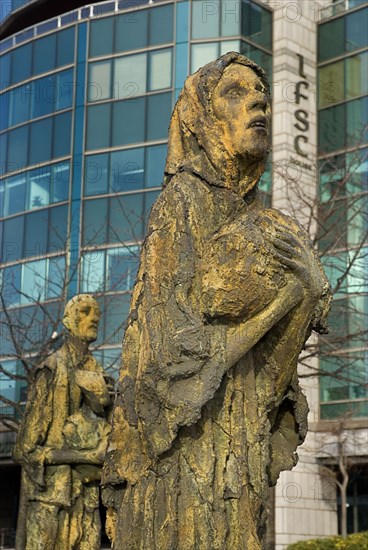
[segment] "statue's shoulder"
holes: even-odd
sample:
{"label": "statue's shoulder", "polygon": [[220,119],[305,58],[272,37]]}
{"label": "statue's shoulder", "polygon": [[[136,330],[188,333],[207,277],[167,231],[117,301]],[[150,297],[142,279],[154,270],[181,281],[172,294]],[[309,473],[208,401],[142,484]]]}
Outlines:
{"label": "statue's shoulder", "polygon": [[42,361],[35,367],[34,376],[35,378],[41,374],[47,375],[47,373],[51,373],[53,376],[57,369],[58,363],[65,355],[65,351],[63,350],[64,346],[61,347],[61,348],[49,355],[46,359]]}
{"label": "statue's shoulder", "polygon": [[275,208],[265,208],[263,211],[263,215],[267,217],[275,223],[285,227],[290,230],[307,235],[305,230],[294,217],[283,211]]}

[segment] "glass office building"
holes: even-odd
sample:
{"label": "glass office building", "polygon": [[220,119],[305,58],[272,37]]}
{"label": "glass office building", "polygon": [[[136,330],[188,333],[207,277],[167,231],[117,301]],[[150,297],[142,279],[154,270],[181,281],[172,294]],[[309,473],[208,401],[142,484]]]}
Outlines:
{"label": "glass office building", "polygon": [[[10,401],[24,401],[26,386],[21,354],[31,365],[44,342],[52,342],[52,334],[59,331],[64,302],[78,292],[91,292],[99,299],[102,315],[95,353],[106,369],[116,370],[120,353],[124,321],[127,314],[149,211],[160,190],[166,154],[170,114],[187,75],[227,51],[236,50],[250,57],[265,69],[270,79],[292,56],[284,42],[275,56],[275,30],[285,23],[291,38],[299,17],[287,7],[279,18],[280,1],[259,0],[115,0],[89,3],[84,0],[9,0],[0,12],[0,172],[0,278],[2,302],[0,306],[0,363],[15,379],[0,373],[0,394]],[[348,411],[360,423],[368,416],[367,359],[359,329],[367,320],[367,247],[361,246],[367,225],[367,126],[367,52],[368,3],[364,0],[339,0],[324,6],[312,23],[299,33],[303,47],[318,34],[318,59],[313,70],[318,76],[318,168],[320,245],[326,272],[336,290],[331,322],[335,333],[323,343],[320,366],[325,374],[350,370],[348,378],[320,377],[319,386],[318,418],[328,421]],[[15,525],[19,471],[11,462],[12,434],[3,430],[0,434],[0,467],[1,483],[0,526],[9,534]],[[362,498],[365,474],[361,469],[349,487],[351,531],[363,528],[365,515]],[[268,205],[274,197],[271,162],[261,181],[262,196]],[[286,149],[281,133],[295,135],[295,128],[277,119],[280,129],[276,148]],[[0,403],[2,418],[19,415],[8,403]],[[284,528],[292,531],[302,521],[296,518]],[[296,67],[285,77],[293,82],[298,79]],[[290,111],[294,105],[288,95],[282,108]],[[317,510],[308,532],[312,532],[321,513]],[[289,5],[300,5],[300,15],[307,2],[297,0]],[[290,500],[289,518],[293,517],[294,500]],[[349,344],[339,345],[337,334]],[[310,500],[303,513],[315,506]],[[354,338],[344,339],[345,334],[355,334]],[[353,258],[354,268],[346,270]],[[279,541],[276,549],[285,548]]]}

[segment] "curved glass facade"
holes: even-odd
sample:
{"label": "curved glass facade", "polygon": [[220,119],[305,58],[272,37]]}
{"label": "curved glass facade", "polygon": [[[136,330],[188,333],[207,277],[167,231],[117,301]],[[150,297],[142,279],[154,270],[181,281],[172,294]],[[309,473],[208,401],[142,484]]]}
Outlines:
{"label": "curved glass facade", "polygon": [[[0,134],[1,154],[0,197],[1,247],[0,277],[6,313],[2,312],[2,363],[5,368],[21,370],[9,325],[8,314],[13,324],[18,323],[22,348],[31,353],[59,327],[52,322],[61,318],[62,301],[78,292],[95,292],[101,304],[102,314],[97,351],[106,368],[116,363],[120,350],[124,319],[128,311],[131,291],[138,266],[139,252],[149,211],[160,190],[166,155],[168,126],[174,103],[187,75],[226,51],[237,50],[250,56],[271,74],[271,13],[256,1],[246,0],[239,2],[224,0],[211,2],[195,1],[167,1],[132,3],[122,1],[106,2],[83,6],[23,30],[0,43],[0,68],[2,77],[0,95],[1,117]],[[18,400],[24,384],[3,381],[4,391]],[[270,175],[267,171],[261,183],[267,199],[270,193]]]}

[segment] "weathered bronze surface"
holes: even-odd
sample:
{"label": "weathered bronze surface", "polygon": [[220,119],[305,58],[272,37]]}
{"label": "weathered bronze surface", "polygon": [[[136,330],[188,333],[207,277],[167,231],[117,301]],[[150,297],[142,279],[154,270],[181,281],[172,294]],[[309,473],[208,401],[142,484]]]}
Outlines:
{"label": "weathered bronze surface", "polygon": [[297,380],[297,358],[311,330],[325,331],[330,288],[305,231],[291,218],[274,209],[263,207],[256,186],[263,172],[270,144],[270,92],[264,72],[247,58],[231,52],[189,77],[176,105],[171,122],[164,188],[151,212],[125,335],[118,397],[115,404],[108,453],[103,476],[104,496],[108,511],[108,528],[115,550],[254,550],[264,547],[265,507],[270,486],[274,485],[281,470],[291,469],[297,461],[296,448],[305,439],[308,407]]}
{"label": "weathered bronze surface", "polygon": [[110,430],[108,415],[111,408],[112,380],[106,376],[101,366],[93,357],[88,348],[89,344],[96,340],[100,313],[97,302],[91,295],[79,295],[70,300],[65,309],[63,323],[69,332],[64,345],[36,369],[34,381],[30,387],[25,414],[19,431],[14,454],[15,458],[23,467],[23,488],[26,500],[26,540],[23,544],[27,550],[99,550],[101,534],[99,510],[99,487],[102,463],[106,452],[107,436]]}

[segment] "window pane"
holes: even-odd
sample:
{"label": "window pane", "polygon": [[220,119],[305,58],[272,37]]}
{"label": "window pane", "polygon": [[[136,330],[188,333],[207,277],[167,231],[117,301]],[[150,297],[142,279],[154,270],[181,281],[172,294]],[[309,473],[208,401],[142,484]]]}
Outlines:
{"label": "window pane", "polygon": [[344,18],[342,17],[324,24],[319,27],[318,38],[318,47],[319,61],[323,61],[333,57],[335,57],[344,53]]}
{"label": "window pane", "polygon": [[73,63],[74,61],[75,37],[75,31],[74,27],[69,27],[71,28],[58,32],[57,37],[57,66],[61,66]]}
{"label": "window pane", "polygon": [[166,93],[156,94],[147,98],[148,104],[147,129],[147,140],[163,139],[167,137],[168,133],[168,128],[172,109],[171,100],[171,92]]}
{"label": "window pane", "polygon": [[240,9],[241,3],[237,0],[222,0],[221,5],[221,36],[225,36],[240,35]]}
{"label": "window pane", "polygon": [[169,5],[149,10],[150,15],[149,36],[149,45],[155,45],[162,44],[172,42],[173,38],[173,5],[169,3]]}
{"label": "window pane", "polygon": [[203,38],[215,38],[220,36],[220,9],[219,0],[215,0],[210,2],[207,0],[199,0],[192,2],[192,39]]}
{"label": "window pane", "polygon": [[367,126],[368,114],[368,97],[346,103],[347,113],[347,145],[352,146],[364,143],[368,141],[368,130]]}
{"label": "window pane", "polygon": [[38,260],[40,261],[29,262],[23,265],[22,288],[21,303],[24,304],[36,301],[43,301],[46,297],[46,260]]}
{"label": "window pane", "polygon": [[11,75],[11,82],[14,84],[30,77],[31,73],[32,49],[32,43],[28,44],[13,50],[12,54]]}
{"label": "window pane", "polygon": [[55,110],[60,110],[68,108],[72,106],[73,96],[73,70],[67,70],[69,71],[64,71],[56,75],[57,95],[55,106]]}
{"label": "window pane", "polygon": [[352,51],[357,49],[362,48],[368,45],[368,8],[366,8],[353,13],[347,15],[346,20],[346,38],[345,47],[346,51]]}
{"label": "window pane", "polygon": [[5,134],[0,134],[0,173],[1,175],[7,172],[10,172],[12,169],[11,165],[9,165],[8,156],[7,146],[8,140],[8,133],[3,133]]}
{"label": "window pane", "polygon": [[124,291],[132,289],[134,284],[138,268],[139,260],[139,246],[133,246],[107,250],[107,290]]}
{"label": "window pane", "polygon": [[145,115],[146,97],[141,97],[139,98],[126,100],[119,102],[113,103],[113,131],[112,144],[113,146],[124,145],[131,143],[143,142],[145,138]]}
{"label": "window pane", "polygon": [[[29,91],[31,87],[30,85],[25,85],[14,89],[10,95],[10,115],[9,126],[20,124],[29,120],[30,110],[30,95]],[[1,97],[0,101],[2,101]]]}
{"label": "window pane", "polygon": [[62,205],[50,209],[50,213],[48,246],[47,250],[49,253],[58,251],[65,250],[66,246],[67,236],[68,214],[68,205]]}
{"label": "window pane", "polygon": [[114,99],[128,98],[145,93],[147,89],[146,79],[147,67],[147,54],[141,54],[123,57],[115,60],[114,83]]}
{"label": "window pane", "polygon": [[28,134],[28,126],[24,126],[9,132],[8,136],[7,167],[7,171],[11,171],[23,168],[27,163],[27,156]]}
{"label": "window pane", "polygon": [[88,101],[98,101],[103,99],[107,99],[111,97],[111,60],[104,61],[95,63],[89,65],[89,75],[88,88],[87,93]]}
{"label": "window pane", "polygon": [[107,227],[108,223],[107,210],[108,206],[107,199],[102,199],[84,201],[83,214],[83,232],[82,239],[83,245],[102,244],[107,242]]}
{"label": "window pane", "polygon": [[65,156],[70,154],[71,140],[71,113],[67,112],[54,117],[53,145],[53,158]]}
{"label": "window pane", "polygon": [[29,172],[28,177],[28,183],[29,191],[27,209],[31,209],[49,205],[50,195],[50,190],[51,170],[49,167],[45,169],[41,168]]}
{"label": "window pane", "polygon": [[25,209],[26,187],[26,175],[19,175],[14,177],[13,177],[6,180],[5,205],[4,214],[5,216],[17,213],[22,211]]}
{"label": "window pane", "polygon": [[[0,218],[1,218],[6,214],[4,214],[5,194],[5,186],[6,180],[0,180]],[[2,235],[2,227],[0,223],[0,241],[1,243]]]}
{"label": "window pane", "polygon": [[124,295],[117,295],[112,298],[111,296],[106,296],[105,317],[106,321],[105,328],[105,333],[104,344],[120,344],[122,339],[124,324],[125,320],[124,315],[124,311],[126,308],[127,297]]}
{"label": "window pane", "polygon": [[110,199],[110,213],[109,236],[109,242],[131,242],[135,243],[139,240],[143,238],[143,200],[142,193],[139,194],[125,195]]}
{"label": "window pane", "polygon": [[9,115],[11,111],[10,112],[10,107],[12,92],[7,92],[9,93],[4,93],[0,98],[0,131],[5,129],[9,127],[11,124],[11,118]]}
{"label": "window pane", "polygon": [[152,146],[146,148],[146,186],[149,187],[160,186],[163,180],[163,176],[166,158],[167,150],[167,145],[165,144],[163,145]]}
{"label": "window pane", "polygon": [[243,35],[260,45],[265,47],[271,49],[271,26],[272,18],[271,13],[260,6],[248,0],[242,0],[242,22],[241,27]]}
{"label": "window pane", "polygon": [[55,68],[56,58],[56,34],[52,34],[39,39],[34,42],[34,52],[33,57],[34,61],[33,70],[33,74],[37,74],[50,71]]}
{"label": "window pane", "polygon": [[95,57],[111,53],[113,52],[114,22],[114,17],[109,17],[107,18],[103,18],[91,21],[90,24],[90,57]]}
{"label": "window pane", "polygon": [[55,75],[50,75],[35,81],[32,85],[33,89],[32,100],[32,110],[31,117],[35,118],[50,114],[54,111],[55,103],[58,93],[57,87],[55,81]]}
{"label": "window pane", "polygon": [[158,196],[160,192],[161,191],[153,191],[144,194],[144,215],[143,213],[145,226],[146,228],[147,224],[151,209]]}
{"label": "window pane", "polygon": [[67,279],[66,269],[65,256],[59,256],[54,258],[50,258],[48,261],[48,268],[47,291],[47,298],[49,299],[56,298],[62,295],[65,283]]}
{"label": "window pane", "polygon": [[232,51],[240,52],[240,41],[238,40],[228,40],[226,41],[222,41],[220,44],[220,55],[222,55]]}
{"label": "window pane", "polygon": [[19,304],[20,300],[21,280],[21,265],[17,265],[5,269],[0,272],[0,275],[2,275],[2,292],[5,303],[9,306]]}
{"label": "window pane", "polygon": [[212,61],[218,57],[219,47],[218,43],[212,43],[210,44],[201,44],[193,45],[191,49],[191,72],[197,71],[201,67],[208,63],[208,62]]}
{"label": "window pane", "polygon": [[100,250],[95,252],[85,253],[82,258],[82,273],[81,288],[82,292],[98,292],[104,290],[104,268],[105,252]]}
{"label": "window pane", "polygon": [[108,192],[108,170],[109,154],[97,155],[89,156],[85,158],[84,185],[84,195],[87,196],[103,194]]}
{"label": "window pane", "polygon": [[52,170],[52,202],[54,203],[64,201],[68,199],[69,195],[69,189],[70,169],[69,162],[64,162],[53,165]]}
{"label": "window pane", "polygon": [[344,61],[340,61],[326,66],[319,69],[318,74],[319,81],[318,94],[318,105],[321,107],[344,100],[345,95],[344,84]]}
{"label": "window pane", "polygon": [[30,133],[29,156],[29,164],[35,164],[41,162],[46,161],[51,159],[52,143],[52,117],[35,122],[30,125]]}
{"label": "window pane", "polygon": [[17,260],[23,257],[23,238],[24,216],[19,216],[2,222],[3,228],[2,257],[2,262],[9,262]]}
{"label": "window pane", "polygon": [[119,52],[137,49],[146,47],[148,43],[148,10],[141,10],[137,11],[135,10],[131,12],[121,15],[116,18],[115,51],[115,52]]}
{"label": "window pane", "polygon": [[87,123],[87,150],[91,150],[110,146],[110,121],[111,103],[93,106],[88,108]]}
{"label": "window pane", "polygon": [[349,99],[359,95],[364,95],[368,94],[368,52],[363,53],[363,54],[347,58],[345,62],[346,78],[346,98]]}
{"label": "window pane", "polygon": [[144,186],[144,148],[138,148],[136,149],[130,149],[111,153],[111,173],[110,192],[120,192],[143,188]]}
{"label": "window pane", "polygon": [[43,210],[30,213],[25,216],[25,236],[24,243],[25,247],[24,252],[24,257],[29,257],[43,255],[47,252],[47,239],[49,228],[48,210]]}
{"label": "window pane", "polygon": [[10,83],[10,79],[11,59],[11,53],[10,53],[0,56],[0,63],[1,85],[1,89],[5,89]]}
{"label": "window pane", "polygon": [[150,62],[149,69],[150,67],[149,89],[152,91],[171,87],[172,54],[171,48],[166,50],[162,50],[150,53]]}
{"label": "window pane", "polygon": [[345,117],[345,105],[338,105],[338,106],[322,110],[319,114],[319,151],[322,153],[333,151],[343,148],[345,144],[345,134],[346,130]]}

